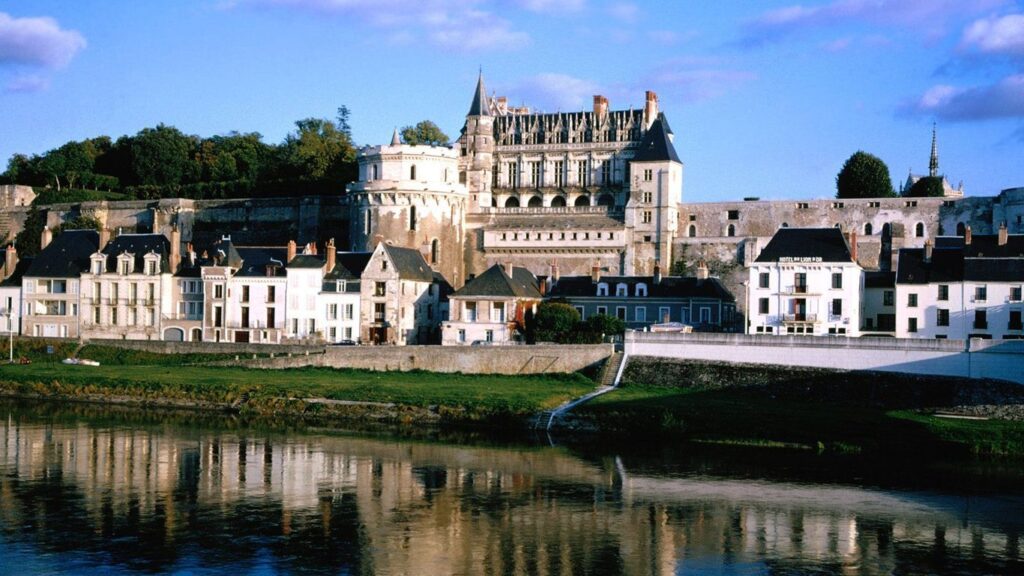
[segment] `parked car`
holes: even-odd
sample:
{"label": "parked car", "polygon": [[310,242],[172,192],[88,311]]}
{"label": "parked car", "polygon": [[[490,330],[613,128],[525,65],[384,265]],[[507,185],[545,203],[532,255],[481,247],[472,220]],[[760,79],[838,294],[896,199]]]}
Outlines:
{"label": "parked car", "polygon": [[342,341],[335,342],[330,345],[334,346],[354,346],[358,344],[353,340],[340,340]]}

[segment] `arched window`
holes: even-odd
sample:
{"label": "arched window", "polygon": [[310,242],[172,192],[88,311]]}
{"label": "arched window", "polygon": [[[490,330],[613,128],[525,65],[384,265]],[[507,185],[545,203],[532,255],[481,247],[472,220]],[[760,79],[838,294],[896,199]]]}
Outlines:
{"label": "arched window", "polygon": [[870,236],[873,232],[873,228],[871,223],[869,222],[870,223],[865,223],[863,230],[863,234],[866,236]]}
{"label": "arched window", "polygon": [[781,228],[788,228],[789,226],[788,222],[784,222],[781,224]]}
{"label": "arched window", "polygon": [[688,237],[696,237],[697,233],[697,231],[695,225],[690,224],[688,228]]}
{"label": "arched window", "polygon": [[599,283],[597,287],[597,296],[608,296],[608,283]]}
{"label": "arched window", "polygon": [[413,165],[410,168],[410,180],[416,180],[416,167],[417,166]]}
{"label": "arched window", "polygon": [[615,296],[628,296],[628,286],[624,283],[620,283],[616,285],[616,289]]}
{"label": "arched window", "polygon": [[924,237],[925,235],[925,227],[923,223],[919,222],[918,222],[915,227],[915,236],[918,237]]}
{"label": "arched window", "polygon": [[561,196],[557,196],[552,198],[550,206],[553,207],[566,207],[566,202],[565,197]]}
{"label": "arched window", "polygon": [[520,206],[519,201],[517,197],[509,197],[505,202],[505,208],[514,208]]}
{"label": "arched window", "polygon": [[590,206],[590,202],[589,197],[585,195],[580,195],[582,196],[577,197],[574,203],[574,205],[578,207],[585,206]]}
{"label": "arched window", "polygon": [[958,222],[956,228],[956,235],[959,236],[965,236],[966,231],[966,227],[964,223],[962,222]]}
{"label": "arched window", "polygon": [[411,205],[409,212],[409,230],[415,231],[417,226],[417,222],[416,205]]}
{"label": "arched window", "polygon": [[528,202],[528,207],[543,207],[543,199],[539,196],[532,196]]}
{"label": "arched window", "polygon": [[726,235],[729,237],[734,237],[735,235],[735,225],[731,224],[729,224],[726,231]]}
{"label": "arched window", "polygon": [[636,297],[646,297],[648,293],[647,286],[645,283],[638,283],[636,286]]}
{"label": "arched window", "polygon": [[431,264],[437,264],[439,260],[439,240],[435,238],[431,241],[430,256]]}

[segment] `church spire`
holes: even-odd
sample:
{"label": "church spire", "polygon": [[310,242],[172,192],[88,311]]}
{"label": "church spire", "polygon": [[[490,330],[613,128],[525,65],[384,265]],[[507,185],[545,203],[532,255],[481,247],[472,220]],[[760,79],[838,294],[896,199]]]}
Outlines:
{"label": "church spire", "polygon": [[401,139],[397,127],[395,127],[393,133],[393,134],[390,146],[397,146],[402,144]]}
{"label": "church spire", "polygon": [[929,169],[929,174],[932,178],[938,176],[938,160],[937,143],[936,126],[933,121],[933,128]]}
{"label": "church spire", "polygon": [[478,81],[471,107],[468,113],[469,116],[490,116],[489,104],[485,90],[482,69],[479,74]]}

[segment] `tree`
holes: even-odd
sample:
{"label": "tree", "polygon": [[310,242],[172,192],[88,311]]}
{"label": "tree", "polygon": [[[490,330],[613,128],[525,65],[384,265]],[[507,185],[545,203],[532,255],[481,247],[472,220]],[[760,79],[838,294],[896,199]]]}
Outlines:
{"label": "tree", "polygon": [[415,145],[447,146],[450,140],[448,136],[435,124],[431,121],[427,120],[423,120],[414,126],[406,126],[401,131],[401,136],[404,144]]}
{"label": "tree", "polygon": [[895,193],[891,181],[888,167],[882,160],[875,156],[862,151],[858,151],[848,158],[843,167],[836,177],[837,193],[836,198],[863,198],[894,197]]}
{"label": "tree", "polygon": [[339,126],[326,119],[309,118],[295,122],[298,131],[287,136],[284,145],[285,150],[284,159],[293,175],[317,179],[338,178],[347,173],[348,166],[355,161],[356,151],[349,134],[343,130],[347,125]]}
{"label": "tree", "polygon": [[584,331],[591,332],[600,335],[619,335],[624,333],[625,329],[625,322],[618,317],[605,314],[598,314],[590,316],[586,321],[581,323]]}
{"label": "tree", "polygon": [[67,230],[99,230],[103,227],[97,218],[90,216],[78,215],[71,219],[64,222],[53,230],[54,237]]}
{"label": "tree", "polygon": [[547,301],[538,305],[536,314],[527,323],[527,341],[532,342],[561,342],[570,337],[580,320],[580,315],[572,306],[566,303]]}
{"label": "tree", "polygon": [[943,177],[939,176],[926,176],[918,179],[905,194],[909,197],[943,197],[945,193],[943,182]]}
{"label": "tree", "polygon": [[164,186],[181,184],[190,170],[191,154],[197,143],[197,138],[185,135],[176,128],[160,124],[154,128],[145,128],[130,140],[131,166],[138,183],[145,185],[160,185]]}
{"label": "tree", "polygon": [[47,210],[41,210],[33,203],[28,212],[22,230],[15,236],[15,247],[20,258],[37,255],[40,250],[40,245],[42,232],[46,224],[47,216]]}

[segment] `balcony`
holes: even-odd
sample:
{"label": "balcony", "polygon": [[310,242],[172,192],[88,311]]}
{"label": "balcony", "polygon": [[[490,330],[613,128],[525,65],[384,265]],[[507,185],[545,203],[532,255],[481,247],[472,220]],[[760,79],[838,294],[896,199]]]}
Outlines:
{"label": "balcony", "polygon": [[987,321],[979,321],[977,320],[973,322],[973,328],[975,329],[986,330],[988,329],[988,325]]}
{"label": "balcony", "polygon": [[782,290],[783,294],[797,294],[804,295],[811,294],[807,285],[805,284],[796,284],[784,286]]}
{"label": "balcony", "polygon": [[782,318],[784,324],[814,324],[820,322],[816,314],[784,314]]}

